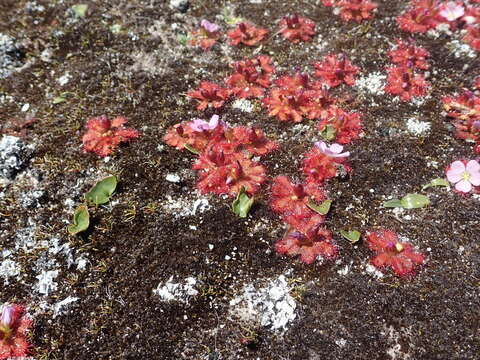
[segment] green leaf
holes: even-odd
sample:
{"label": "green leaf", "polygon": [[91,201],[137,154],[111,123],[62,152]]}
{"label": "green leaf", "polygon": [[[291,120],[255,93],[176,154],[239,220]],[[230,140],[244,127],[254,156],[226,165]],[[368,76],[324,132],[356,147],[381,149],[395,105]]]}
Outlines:
{"label": "green leaf", "polygon": [[189,151],[192,153],[197,155],[201,153],[200,152],[190,145],[189,144],[185,144],[184,147]]}
{"label": "green leaf", "polygon": [[58,104],[66,101],[66,98],[62,96],[57,96],[59,97],[55,97],[52,102],[54,104]]}
{"label": "green leaf", "polygon": [[117,184],[117,177],[113,175],[105,178],[101,180],[94,185],[90,191],[85,194],[85,199],[89,202],[94,203],[92,204],[98,205],[106,203],[110,200],[110,196],[112,195],[116,188]]}
{"label": "green leaf", "polygon": [[335,139],[336,135],[336,131],[334,127],[330,125],[326,125],[322,131],[320,133],[321,137],[325,140],[330,141]]}
{"label": "green leaf", "polygon": [[403,207],[401,200],[397,199],[394,199],[386,201],[381,205],[384,207],[390,208]]}
{"label": "green leaf", "polygon": [[72,6],[72,10],[74,11],[76,17],[80,17],[79,18],[87,16],[86,15],[86,13],[88,9],[88,5],[86,4],[77,4]]}
{"label": "green leaf", "polygon": [[71,235],[75,235],[88,229],[90,223],[89,222],[89,216],[88,209],[86,205],[81,205],[75,210],[73,218],[73,224],[69,225],[68,227],[68,231]]}
{"label": "green leaf", "polygon": [[426,206],[429,205],[430,201],[428,197],[424,195],[420,194],[408,194],[401,199],[402,207],[406,209],[408,209],[421,208]]}
{"label": "green leaf", "polygon": [[355,230],[349,231],[345,230],[341,230],[340,232],[342,236],[348,240],[352,243],[354,243],[358,242],[361,236],[361,234],[360,232]]}
{"label": "green leaf", "polygon": [[235,17],[230,9],[226,8],[225,8],[222,13],[225,23],[227,23],[229,25],[235,25],[243,21],[244,20],[240,17]]}
{"label": "green leaf", "polygon": [[446,179],[442,178],[436,178],[432,180],[427,184],[422,187],[422,190],[424,190],[430,187],[441,186],[448,187],[450,186],[448,181]]}
{"label": "green leaf", "polygon": [[178,36],[177,34],[177,41],[182,45],[186,46],[188,41],[189,40],[188,35],[183,34],[179,34]]}
{"label": "green leaf", "polygon": [[247,194],[244,187],[242,187],[236,199],[233,201],[232,206],[232,211],[237,215],[240,217],[245,218],[247,215],[254,202],[254,197],[249,198]]}
{"label": "green leaf", "polygon": [[310,200],[307,205],[310,208],[318,213],[322,215],[326,215],[329,211],[331,206],[332,200],[327,200],[323,201],[320,205],[318,205],[312,200]]}
{"label": "green leaf", "polygon": [[398,207],[408,209],[421,208],[429,205],[430,201],[428,197],[424,195],[420,194],[408,194],[401,199],[395,199],[387,201],[383,203],[383,207],[394,208]]}
{"label": "green leaf", "polygon": [[114,24],[110,26],[109,29],[112,33],[117,34],[115,33],[120,33],[122,30],[122,26],[119,24]]}

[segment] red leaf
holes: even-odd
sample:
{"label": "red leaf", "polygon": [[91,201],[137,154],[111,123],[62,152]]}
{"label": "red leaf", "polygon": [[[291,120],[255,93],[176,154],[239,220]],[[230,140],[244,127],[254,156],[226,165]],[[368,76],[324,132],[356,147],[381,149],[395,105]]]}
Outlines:
{"label": "red leaf", "polygon": [[128,121],[124,118],[120,117],[110,120],[104,115],[89,119],[86,125],[87,131],[82,138],[84,152],[93,152],[100,156],[104,157],[110,155],[117,148],[120,143],[129,141],[139,136],[139,132],[137,130],[130,128],[125,128],[123,125]]}
{"label": "red leaf", "polygon": [[415,251],[410,243],[399,242],[397,234],[390,230],[381,229],[377,231],[368,233],[366,240],[367,246],[377,254],[370,262],[377,268],[391,267],[394,272],[399,276],[413,275],[415,266],[420,265],[424,263],[424,255]]}

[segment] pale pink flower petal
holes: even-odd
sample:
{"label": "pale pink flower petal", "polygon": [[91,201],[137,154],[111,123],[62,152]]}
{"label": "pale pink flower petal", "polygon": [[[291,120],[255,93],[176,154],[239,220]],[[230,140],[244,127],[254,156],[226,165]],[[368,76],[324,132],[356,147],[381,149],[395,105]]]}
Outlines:
{"label": "pale pink flower petal", "polygon": [[218,126],[219,122],[219,116],[215,114],[211,117],[209,124],[210,129],[214,129]]}
{"label": "pale pink flower petal", "polygon": [[316,142],[315,145],[316,146],[325,154],[331,157],[348,157],[350,154],[350,152],[347,152],[341,153],[342,149],[343,151],[343,146],[339,144],[335,143],[330,146],[327,146],[326,142],[321,141],[320,142]]}
{"label": "pale pink flower petal", "polygon": [[452,1],[445,4],[439,14],[448,21],[454,21],[458,19],[464,15],[464,8],[463,6]]}
{"label": "pale pink flower petal", "polygon": [[447,178],[451,183],[456,183],[463,179],[463,173],[457,173],[451,172],[450,170],[446,172]]}
{"label": "pale pink flower petal", "polygon": [[331,145],[330,148],[331,151],[338,154],[342,152],[343,148],[343,146],[339,144],[335,143]]}
{"label": "pale pink flower petal", "polygon": [[466,171],[472,175],[475,173],[479,173],[480,171],[480,164],[475,160],[469,160],[466,166]]}
{"label": "pale pink flower petal", "polygon": [[325,142],[321,141],[320,142],[316,142],[315,144],[324,154],[327,150],[327,144]]}
{"label": "pale pink flower petal", "polygon": [[450,166],[449,171],[456,174],[460,174],[466,171],[466,169],[465,165],[462,161],[456,160],[458,161],[454,161]]}
{"label": "pale pink flower petal", "polygon": [[480,173],[476,173],[473,175],[471,175],[470,182],[473,186],[480,186]]}
{"label": "pale pink flower petal", "polygon": [[462,180],[455,184],[455,189],[461,192],[467,193],[471,191],[472,190],[472,186],[470,182],[466,180]]}
{"label": "pale pink flower petal", "polygon": [[15,310],[14,306],[8,305],[4,305],[1,312],[0,323],[2,326],[9,327],[11,326],[14,320],[13,317]]}
{"label": "pale pink flower petal", "polygon": [[204,19],[204,20],[201,21],[201,25],[206,31],[211,33],[219,30],[219,26],[217,24],[209,22],[209,21]]}
{"label": "pale pink flower petal", "polygon": [[480,165],[477,161],[473,160],[470,160],[467,164],[466,169],[470,176],[469,180],[472,185],[476,186],[480,186]]}
{"label": "pale pink flower petal", "polygon": [[191,120],[193,121],[189,123],[190,128],[195,131],[198,132],[210,130],[217,128],[217,126],[225,126],[224,122],[220,120],[218,115],[213,115],[209,122],[206,121],[202,119],[198,119],[198,118]]}
{"label": "pale pink flower petal", "polygon": [[191,129],[197,132],[202,132],[200,131],[208,130],[209,126],[209,123],[204,120],[200,119],[193,119],[193,120],[189,125]]}

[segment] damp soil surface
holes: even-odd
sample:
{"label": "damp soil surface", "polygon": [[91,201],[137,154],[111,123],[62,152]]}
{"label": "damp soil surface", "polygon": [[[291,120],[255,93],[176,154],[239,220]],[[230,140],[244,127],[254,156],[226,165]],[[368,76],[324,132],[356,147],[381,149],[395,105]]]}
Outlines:
{"label": "damp soil surface", "polygon": [[[169,126],[198,117],[209,118],[214,111],[199,112],[184,94],[204,80],[220,82],[231,72],[230,63],[259,53],[272,56],[279,74],[313,70],[311,64],[327,54],[343,52],[361,69],[360,77],[383,74],[390,63],[386,53],[398,38],[408,39],[410,35],[400,31],[394,19],[405,9],[406,1],[380,0],[374,19],[360,24],[343,22],[318,0],[252,1],[194,0],[183,13],[164,0],[85,1],[88,7],[84,17],[72,10],[76,1],[47,1],[1,0],[0,5],[0,32],[14,39],[17,47],[14,70],[0,81],[0,120],[5,131],[13,120],[35,119],[17,134],[35,150],[22,170],[0,190],[0,261],[10,260],[16,265],[9,277],[2,272],[0,302],[24,303],[35,322],[31,337],[34,359],[312,359],[478,359],[480,352],[480,227],[479,196],[463,196],[439,186],[422,191],[432,200],[427,208],[398,211],[381,207],[385,200],[420,191],[424,184],[444,175],[444,168],[454,160],[474,157],[471,145],[455,138],[442,110],[441,97],[469,86],[480,72],[478,55],[461,47],[461,34],[440,32],[414,36],[415,42],[431,52],[428,80],[432,85],[428,96],[418,101],[405,103],[367,87],[341,87],[333,92],[347,108],[363,113],[364,135],[348,146],[353,171],[347,177],[332,179],[326,188],[334,201],[326,221],[339,249],[338,259],[306,265],[296,259],[275,254],[274,243],[285,233],[285,224],[268,208],[269,190],[265,185],[247,218],[241,219],[230,211],[231,199],[201,194],[195,189],[195,173],[190,169],[194,155],[167,146],[161,140]],[[251,100],[251,112],[236,108],[229,102],[217,113],[230,124],[255,125],[280,144],[280,149],[262,160],[271,177],[283,174],[299,180],[302,156],[320,136],[313,120],[291,125],[268,116],[258,100]],[[415,277],[400,279],[386,269],[382,274],[368,265],[372,254],[362,242],[352,244],[338,234],[341,229],[369,230],[380,228],[393,229],[425,254],[427,261]],[[250,283],[259,288],[282,275],[286,277],[296,304],[295,318],[281,331],[260,325],[259,320],[233,317],[230,302]],[[261,47],[231,47],[224,38],[208,52],[181,44],[181,37],[207,18],[229,29],[222,14],[228,13],[269,29],[271,34]],[[98,115],[125,116],[142,135],[106,159],[82,152],[81,139],[87,119]],[[119,186],[109,205],[91,208],[91,226],[87,232],[71,237],[66,228],[83,196],[96,181],[109,173],[119,175]],[[317,34],[311,43],[291,44],[276,33],[280,16],[296,12],[317,22]],[[169,281],[180,283],[190,276],[196,280],[196,296],[166,301],[152,290]],[[430,130],[417,135],[406,125],[409,118],[429,123]],[[56,275],[43,293],[38,284],[44,274]],[[55,305],[70,297],[75,299],[57,311]]]}

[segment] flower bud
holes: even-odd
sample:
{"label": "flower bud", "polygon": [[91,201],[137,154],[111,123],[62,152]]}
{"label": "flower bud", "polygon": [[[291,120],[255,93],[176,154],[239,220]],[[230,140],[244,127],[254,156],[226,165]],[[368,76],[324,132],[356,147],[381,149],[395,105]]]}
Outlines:
{"label": "flower bud", "polygon": [[0,318],[0,325],[9,328],[13,324],[14,320],[15,307],[11,305],[3,305],[2,310]]}

